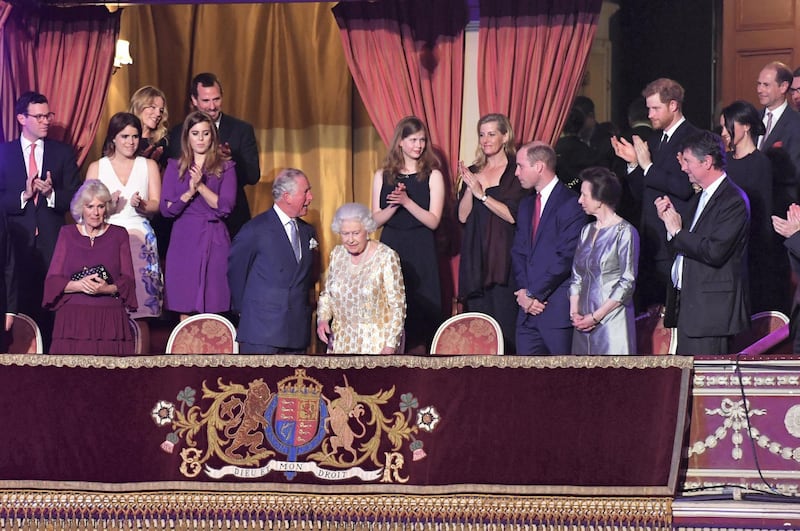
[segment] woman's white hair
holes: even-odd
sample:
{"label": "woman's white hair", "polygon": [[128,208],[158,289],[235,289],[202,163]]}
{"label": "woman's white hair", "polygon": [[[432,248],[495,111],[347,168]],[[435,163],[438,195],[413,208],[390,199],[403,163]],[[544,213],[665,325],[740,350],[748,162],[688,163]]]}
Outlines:
{"label": "woman's white hair", "polygon": [[369,209],[361,203],[347,203],[337,209],[332,222],[331,229],[336,233],[340,232],[343,221],[359,221],[367,232],[372,234],[377,228],[377,224],[373,218]]}
{"label": "woman's white hair", "polygon": [[104,221],[109,219],[111,208],[111,195],[108,189],[100,180],[94,179],[89,179],[84,182],[71,200],[70,211],[73,218],[77,223],[82,223],[82,216],[84,206],[96,198],[106,204],[106,210],[104,216]]}

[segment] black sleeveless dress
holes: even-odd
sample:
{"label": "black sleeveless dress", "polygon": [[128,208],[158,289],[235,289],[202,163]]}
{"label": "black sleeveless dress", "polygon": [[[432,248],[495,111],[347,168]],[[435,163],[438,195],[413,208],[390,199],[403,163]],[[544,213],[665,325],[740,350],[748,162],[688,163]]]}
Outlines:
{"label": "black sleeveless dress", "polygon": [[[441,292],[438,261],[433,231],[425,226],[403,207],[398,205],[398,211],[384,224],[380,240],[398,253],[404,278],[407,305],[406,332],[406,343],[409,348],[423,344],[428,351],[435,332],[442,320]],[[406,176],[401,174],[397,181],[405,183],[408,196],[424,209],[428,209],[430,205],[429,179],[418,180],[416,174]],[[380,208],[387,208],[387,196],[396,186],[384,183],[380,195]]]}

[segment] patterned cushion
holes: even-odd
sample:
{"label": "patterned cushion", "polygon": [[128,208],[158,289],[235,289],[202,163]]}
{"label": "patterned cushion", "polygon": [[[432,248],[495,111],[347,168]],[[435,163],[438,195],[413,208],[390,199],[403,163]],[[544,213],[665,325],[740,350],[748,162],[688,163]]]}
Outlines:
{"label": "patterned cushion", "polygon": [[200,354],[233,353],[234,338],[229,328],[222,322],[210,319],[201,319],[185,324],[177,333],[172,346],[171,353],[176,354]]}
{"label": "patterned cushion", "polygon": [[478,317],[466,317],[451,323],[443,330],[435,347],[435,354],[474,354],[491,355],[498,354],[499,348],[498,336],[493,325],[485,319]]}

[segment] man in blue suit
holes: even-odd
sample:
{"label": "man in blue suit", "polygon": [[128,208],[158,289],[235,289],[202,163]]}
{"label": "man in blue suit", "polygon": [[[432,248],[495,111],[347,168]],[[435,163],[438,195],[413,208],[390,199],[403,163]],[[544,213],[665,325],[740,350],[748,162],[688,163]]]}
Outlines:
{"label": "man in blue suit", "polygon": [[298,218],[307,214],[312,197],[309,181],[302,171],[290,168],[280,172],[273,185],[274,207],[245,224],[233,241],[229,257],[228,278],[232,299],[232,310],[240,314],[237,337],[241,353],[262,354],[295,353],[306,352],[310,342],[311,320],[311,291],[318,277],[318,253],[314,227]]}
{"label": "man in blue suit", "polygon": [[37,321],[48,345],[51,329],[50,312],[42,310],[42,298],[44,281],[61,227],[65,224],[65,214],[69,212],[71,201],[81,182],[73,148],[66,144],[46,138],[54,116],[44,95],[34,92],[26,92],[15,103],[15,115],[21,129],[20,138],[0,146],[0,206],[7,214],[9,232],[17,260],[17,278],[19,289],[18,307],[20,312],[27,314]]}
{"label": "man in blue suit", "polygon": [[532,142],[521,147],[517,154],[516,174],[523,188],[536,191],[535,195],[527,197],[520,203],[517,220],[517,229],[512,247],[512,265],[518,289],[515,293],[519,305],[516,337],[517,353],[521,355],[570,354],[573,329],[570,321],[568,288],[574,254],[582,228],[587,220],[577,200],[577,196],[562,184],[555,173],[557,159],[555,151],[546,143]]}

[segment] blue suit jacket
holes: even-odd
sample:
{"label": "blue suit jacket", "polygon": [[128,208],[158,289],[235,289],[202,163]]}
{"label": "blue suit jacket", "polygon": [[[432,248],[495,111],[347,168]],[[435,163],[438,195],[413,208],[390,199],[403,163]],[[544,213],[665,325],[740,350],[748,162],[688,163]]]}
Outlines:
{"label": "blue suit jacket", "polygon": [[240,313],[237,341],[293,350],[305,350],[310,344],[310,321],[312,309],[310,304],[309,293],[317,279],[315,263],[318,255],[318,250],[312,250],[310,242],[315,236],[315,230],[310,224],[298,219],[298,228],[302,251],[301,261],[297,263],[290,242],[275,210],[271,208],[248,222],[233,240],[229,257],[228,278],[232,300],[232,310]]}
{"label": "blue suit jacket", "polygon": [[[20,195],[24,191],[27,180],[27,173],[20,140],[17,139],[0,146],[0,202],[8,217],[9,229],[13,236],[13,242],[18,251],[18,257],[23,261],[28,257],[35,242],[45,261],[43,265],[46,271],[53,253],[60,229],[65,223],[65,216],[69,211],[70,203],[81,182],[75,155],[71,146],[54,140],[44,139],[43,166],[40,170],[40,175],[44,177],[50,171],[55,197],[55,208],[49,208],[46,201],[42,200],[35,204],[32,200],[27,202],[24,209],[20,208]],[[34,235],[38,227],[38,237],[34,241]]]}
{"label": "blue suit jacket", "polygon": [[518,289],[524,288],[540,301],[547,302],[546,309],[538,316],[525,314],[523,321],[527,324],[549,328],[562,328],[570,326],[568,289],[574,255],[579,239],[581,230],[587,219],[577,200],[577,196],[559,181],[555,186],[541,214],[536,237],[532,242],[532,218],[535,201],[535,195],[524,198],[520,204],[517,219],[517,228],[512,249],[512,265]]}

